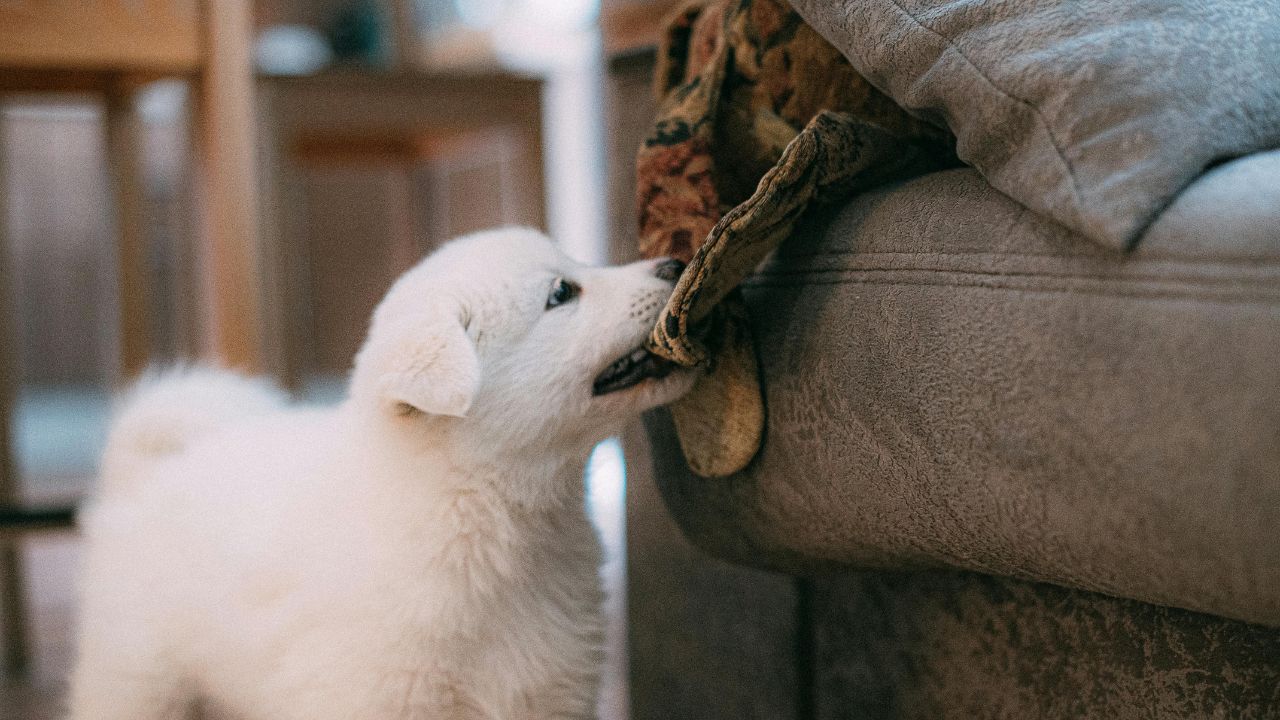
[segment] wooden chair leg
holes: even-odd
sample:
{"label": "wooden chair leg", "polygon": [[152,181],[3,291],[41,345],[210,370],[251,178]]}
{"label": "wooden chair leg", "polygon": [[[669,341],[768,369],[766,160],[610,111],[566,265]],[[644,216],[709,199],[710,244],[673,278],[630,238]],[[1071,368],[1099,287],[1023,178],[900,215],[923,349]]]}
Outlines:
{"label": "wooden chair leg", "polygon": [[229,0],[203,4],[207,17],[206,68],[195,84],[195,186],[199,208],[199,237],[210,321],[206,351],[230,366],[254,372],[278,369],[264,354],[262,338],[262,256],[258,242],[257,202],[258,192],[255,169],[254,112],[251,49],[252,16],[247,0]]}
{"label": "wooden chair leg", "polygon": [[[11,421],[16,391],[15,387],[16,363],[12,353],[12,310],[9,282],[10,277],[8,227],[7,218],[0,212],[0,504],[11,503],[16,499],[18,490],[12,451]],[[21,673],[28,667],[30,651],[27,624],[26,601],[20,557],[16,540],[0,538],[0,648],[2,652],[0,672]],[[0,196],[8,188],[3,152],[6,146],[4,128],[0,121]]]}

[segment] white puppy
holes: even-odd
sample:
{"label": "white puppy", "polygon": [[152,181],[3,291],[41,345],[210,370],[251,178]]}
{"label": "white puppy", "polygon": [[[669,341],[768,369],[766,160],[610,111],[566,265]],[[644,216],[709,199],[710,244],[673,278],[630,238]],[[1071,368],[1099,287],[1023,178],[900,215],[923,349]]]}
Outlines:
{"label": "white puppy", "polygon": [[206,716],[264,720],[342,720],[504,718],[583,718],[593,716],[601,638],[598,541],[584,512],[583,467],[590,448],[643,410],[676,399],[694,379],[639,349],[671,291],[679,263],[649,261],[610,269],[577,265],[535,231],[506,228],[453,241],[399,279],[381,303],[355,364],[348,398],[334,409],[290,409],[268,384],[214,371],[186,372],[144,382],[118,416],[105,454],[101,495],[83,519],[87,542],[80,649],[70,701],[74,720],[174,720],[200,708]]}

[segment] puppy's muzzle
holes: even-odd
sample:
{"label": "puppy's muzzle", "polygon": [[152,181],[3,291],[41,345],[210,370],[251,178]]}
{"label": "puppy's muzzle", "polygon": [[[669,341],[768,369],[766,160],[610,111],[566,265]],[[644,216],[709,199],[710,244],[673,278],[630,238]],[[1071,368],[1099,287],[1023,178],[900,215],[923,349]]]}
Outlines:
{"label": "puppy's muzzle", "polygon": [[661,261],[655,266],[654,275],[660,279],[671,282],[675,282],[679,278],[686,266],[684,262],[674,258],[666,258]]}

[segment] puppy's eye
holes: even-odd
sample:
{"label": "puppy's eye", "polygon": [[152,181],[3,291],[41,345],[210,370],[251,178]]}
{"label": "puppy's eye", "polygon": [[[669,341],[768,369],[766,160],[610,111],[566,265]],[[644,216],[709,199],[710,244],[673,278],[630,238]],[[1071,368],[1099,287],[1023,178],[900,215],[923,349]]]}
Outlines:
{"label": "puppy's eye", "polygon": [[581,287],[573,283],[562,278],[557,278],[553,285],[547,300],[546,308],[549,309],[562,305],[573,300],[581,293]]}

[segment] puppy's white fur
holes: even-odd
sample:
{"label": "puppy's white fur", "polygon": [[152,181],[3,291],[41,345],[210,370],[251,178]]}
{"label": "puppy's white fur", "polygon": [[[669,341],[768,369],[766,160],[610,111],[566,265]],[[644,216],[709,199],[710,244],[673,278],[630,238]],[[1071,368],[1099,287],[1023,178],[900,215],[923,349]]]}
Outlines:
{"label": "puppy's white fur", "polygon": [[[455,718],[581,718],[593,716],[601,636],[598,542],[584,512],[582,470],[589,448],[641,411],[676,398],[693,383],[686,371],[597,398],[591,380],[614,360],[641,344],[672,287],[646,262],[615,268],[587,268],[571,261],[534,230],[504,229],[453,241],[398,280],[378,308],[355,365],[348,398],[333,410],[290,408],[271,386],[218,371],[189,371],[144,382],[119,413],[106,451],[100,497],[83,518],[87,538],[79,658],[70,701],[74,720],[175,720],[199,706],[206,716],[270,720],[349,720]],[[580,298],[548,309],[547,296],[559,276],[581,285]]]}

